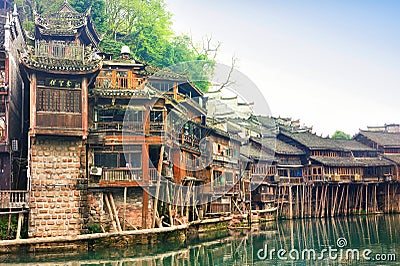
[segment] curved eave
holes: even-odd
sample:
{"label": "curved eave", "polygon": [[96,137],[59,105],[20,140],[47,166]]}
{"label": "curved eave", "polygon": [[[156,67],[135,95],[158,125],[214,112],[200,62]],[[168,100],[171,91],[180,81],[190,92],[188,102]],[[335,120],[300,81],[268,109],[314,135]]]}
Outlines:
{"label": "curved eave", "polygon": [[100,62],[98,66],[95,68],[85,71],[73,71],[57,70],[45,69],[36,67],[26,63],[25,61],[20,58],[20,63],[26,68],[33,71],[39,71],[44,73],[59,74],[66,74],[81,75],[85,75],[94,73],[98,71],[102,68],[102,62]]}
{"label": "curved eave", "polygon": [[[98,41],[99,44],[103,39],[104,38],[100,35],[95,26],[91,16],[88,16],[88,22],[87,20],[88,24],[87,22],[88,27],[90,27],[90,28],[94,34],[94,36],[92,33],[93,37]],[[89,13],[90,15],[90,12]]]}

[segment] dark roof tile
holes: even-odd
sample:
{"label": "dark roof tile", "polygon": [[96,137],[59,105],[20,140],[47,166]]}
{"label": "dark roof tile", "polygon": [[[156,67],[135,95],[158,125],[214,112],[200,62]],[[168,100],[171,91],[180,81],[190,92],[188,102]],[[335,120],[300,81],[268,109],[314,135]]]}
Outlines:
{"label": "dark roof tile", "polygon": [[360,131],[360,133],[359,134],[364,136],[374,142],[381,146],[388,147],[400,147],[400,133],[377,132],[370,131]]}

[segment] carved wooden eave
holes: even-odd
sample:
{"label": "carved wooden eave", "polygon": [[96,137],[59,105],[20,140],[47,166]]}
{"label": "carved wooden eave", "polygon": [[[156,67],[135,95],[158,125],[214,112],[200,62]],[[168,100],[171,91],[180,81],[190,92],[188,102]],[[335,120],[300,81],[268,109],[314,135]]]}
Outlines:
{"label": "carved wooden eave", "polygon": [[64,2],[60,7],[56,13],[46,15],[42,15],[35,13],[35,34],[37,39],[56,37],[68,37],[73,38],[79,36],[85,39],[85,45],[89,45],[89,43],[96,47],[97,47],[102,38],[96,29],[90,14],[91,10],[90,8],[82,13],[77,12],[68,2]]}
{"label": "carved wooden eave", "polygon": [[46,73],[57,74],[64,74],[85,75],[94,73],[98,71],[102,68],[102,60],[93,60],[89,62],[85,62],[76,60],[58,59],[52,59],[41,57],[36,57],[27,53],[19,55],[19,60],[22,65],[26,68],[32,71],[38,71]]}

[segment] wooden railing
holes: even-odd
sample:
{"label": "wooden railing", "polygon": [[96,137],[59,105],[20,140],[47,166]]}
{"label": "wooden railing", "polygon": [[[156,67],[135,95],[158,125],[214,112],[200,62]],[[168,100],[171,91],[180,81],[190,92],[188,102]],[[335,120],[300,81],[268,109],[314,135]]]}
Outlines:
{"label": "wooden railing", "polygon": [[158,179],[158,173],[156,168],[149,168],[149,179],[152,181],[157,181]]}
{"label": "wooden railing", "polygon": [[280,183],[289,184],[289,183],[292,184],[298,184],[302,183],[303,179],[302,177],[282,177],[281,175],[280,179]]}
{"label": "wooden railing", "polygon": [[327,181],[326,177],[322,175],[314,175],[310,176],[305,176],[305,181],[312,182],[323,182]]}
{"label": "wooden railing", "polygon": [[102,178],[100,178],[104,181],[129,181],[142,180],[143,178],[143,174],[142,169],[119,168],[114,168],[112,169],[103,169]]}
{"label": "wooden railing", "polygon": [[96,78],[96,88],[105,89],[139,89],[143,87],[139,85],[139,80],[135,77],[117,77],[113,78],[112,76],[105,76],[101,77],[101,76]]}
{"label": "wooden railing", "polygon": [[276,195],[272,194],[261,193],[261,201],[264,202],[274,201],[275,200],[275,196]]}
{"label": "wooden railing", "polygon": [[[143,171],[142,169],[120,168],[114,168],[110,169],[104,168],[103,171],[101,178],[101,181],[113,182],[118,181],[142,181],[143,179]],[[158,173],[156,168],[149,168],[149,173],[148,171],[149,180],[155,182],[158,180]]]}
{"label": "wooden railing", "polygon": [[69,44],[55,43],[39,42],[35,42],[35,55],[39,57],[55,58],[59,59],[80,60],[84,61],[85,57],[85,49],[83,45]]}
{"label": "wooden railing", "polygon": [[28,203],[29,199],[28,192],[26,191],[0,191],[0,207],[1,209],[10,208],[27,208],[29,204]]}
{"label": "wooden railing", "polygon": [[153,134],[162,134],[160,133],[164,132],[164,123],[162,123],[150,122],[150,133]]}
{"label": "wooden railing", "polygon": [[199,139],[196,137],[191,135],[187,135],[183,134],[183,138],[184,142],[185,143],[191,146],[199,146]]}
{"label": "wooden railing", "polygon": [[125,130],[135,132],[143,132],[144,130],[143,122],[127,122],[120,121],[118,122],[95,122],[94,125],[94,130],[101,131],[120,131]]}

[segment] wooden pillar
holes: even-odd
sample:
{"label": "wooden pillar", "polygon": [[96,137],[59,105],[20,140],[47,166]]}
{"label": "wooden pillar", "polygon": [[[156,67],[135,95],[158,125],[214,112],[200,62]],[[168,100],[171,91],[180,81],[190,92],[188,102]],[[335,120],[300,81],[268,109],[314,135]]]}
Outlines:
{"label": "wooden pillar", "polygon": [[147,229],[148,228],[147,223],[149,207],[149,196],[148,192],[144,189],[143,190],[142,213],[142,227],[143,229]]}
{"label": "wooden pillar", "polygon": [[16,235],[16,239],[20,239],[20,235],[24,219],[24,213],[20,212],[18,218],[17,231]]}
{"label": "wooden pillar", "polygon": [[293,217],[293,206],[292,191],[292,187],[290,184],[288,188],[289,192],[289,218],[292,219]]}
{"label": "wooden pillar", "polygon": [[30,127],[31,131],[30,132],[31,136],[33,136],[35,135],[36,117],[37,112],[35,111],[37,110],[36,103],[36,90],[37,78],[35,73],[31,73],[30,88]]}
{"label": "wooden pillar", "polygon": [[124,187],[124,208],[123,212],[124,210],[123,215],[123,231],[127,230],[126,229],[126,215],[127,199],[127,187]]}
{"label": "wooden pillar", "polygon": [[82,123],[83,139],[86,139],[88,135],[88,81],[87,77],[84,77],[82,80],[81,91],[81,95],[82,103],[81,101],[82,111]]}
{"label": "wooden pillar", "polygon": [[[149,151],[148,153],[149,145],[147,144],[143,144],[142,147],[142,167],[143,179],[145,183],[145,184],[149,182]],[[149,195],[145,188],[144,190],[143,188],[142,201],[142,226],[143,230],[148,228],[147,224],[149,208]]]}
{"label": "wooden pillar", "polygon": [[367,215],[368,213],[368,208],[369,210],[368,201],[368,184],[366,184],[365,193],[365,211]]}

